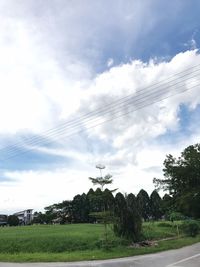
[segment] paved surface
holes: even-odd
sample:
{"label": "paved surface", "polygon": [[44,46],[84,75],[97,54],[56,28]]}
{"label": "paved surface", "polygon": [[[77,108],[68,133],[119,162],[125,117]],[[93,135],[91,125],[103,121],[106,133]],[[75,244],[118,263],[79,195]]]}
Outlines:
{"label": "paved surface", "polygon": [[186,247],[176,250],[172,250],[159,253],[140,256],[130,257],[111,260],[93,261],[84,262],[64,263],[21,263],[23,264],[17,263],[0,263],[0,267],[88,267],[130,267],[200,267],[200,243],[196,244],[188,247]]}

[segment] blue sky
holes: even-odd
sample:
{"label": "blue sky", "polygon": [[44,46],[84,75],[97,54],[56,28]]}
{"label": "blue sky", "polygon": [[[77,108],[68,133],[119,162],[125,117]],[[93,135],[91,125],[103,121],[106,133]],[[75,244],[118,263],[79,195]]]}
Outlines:
{"label": "blue sky", "polygon": [[[199,77],[197,72],[193,72],[191,68],[200,64],[199,46],[200,40],[200,27],[199,20],[200,4],[198,0],[184,1],[161,1],[157,0],[141,1],[63,1],[41,1],[19,1],[3,0],[0,4],[0,67],[1,71],[0,82],[0,160],[0,184],[2,188],[0,213],[11,213],[20,209],[30,208],[41,210],[50,204],[72,198],[76,194],[88,191],[91,185],[87,177],[99,175],[94,165],[101,163],[106,165],[105,173],[112,173],[114,180],[113,186],[125,193],[130,192],[137,194],[142,187],[150,193],[154,188],[152,181],[153,177],[162,177],[162,164],[166,154],[170,153],[176,156],[188,145],[199,142],[200,133],[198,120],[200,111]],[[104,113],[100,112],[92,117],[88,116],[88,121],[83,119],[85,114],[110,107],[113,103],[131,94],[137,96],[138,91],[142,89],[147,92],[151,86],[189,68],[187,80],[181,82],[181,89],[189,89],[185,93],[170,97],[141,109],[134,103],[137,110],[112,121],[112,117],[128,112],[135,107],[124,104]],[[169,85],[162,94],[174,93],[178,87]],[[145,99],[146,105],[155,99]],[[182,80],[179,74],[176,79]],[[189,88],[194,84],[195,89]]]}

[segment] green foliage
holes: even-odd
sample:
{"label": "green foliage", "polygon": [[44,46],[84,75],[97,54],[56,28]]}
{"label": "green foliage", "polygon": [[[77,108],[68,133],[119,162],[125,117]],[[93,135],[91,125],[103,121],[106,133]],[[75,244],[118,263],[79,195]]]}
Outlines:
{"label": "green foliage", "polygon": [[18,217],[14,215],[10,215],[9,217],[8,215],[8,219],[7,222],[9,226],[15,226],[19,225],[19,221]]}
{"label": "green foliage", "polygon": [[[105,248],[106,243],[102,237],[102,232],[104,228],[104,224],[70,224],[66,225],[36,225],[28,226],[6,227],[0,227],[0,234],[1,237],[0,242],[0,253],[55,253],[79,251],[91,250],[100,249],[103,247]],[[147,233],[149,225],[151,228],[151,239],[164,238],[173,235],[174,228],[159,228],[156,223],[153,224],[145,223],[143,227],[144,232]],[[128,246],[129,242],[123,238],[115,236],[112,231],[111,227],[108,227],[108,246],[114,248],[121,246]]]}
{"label": "green foliage", "polygon": [[170,213],[169,216],[170,221],[174,222],[175,221],[179,221],[184,220],[185,217],[184,216],[182,213],[173,211],[173,212]]}
{"label": "green foliage", "polygon": [[[88,260],[123,257],[149,253],[181,247],[185,245],[189,245],[200,241],[200,237],[190,238],[188,237],[158,242],[158,246],[154,247],[136,248],[130,248],[126,240],[114,236],[112,231],[109,228],[109,245],[111,249],[102,250],[102,241],[100,238],[103,227],[103,225],[97,224],[70,224],[68,225],[38,225],[14,227],[0,227],[0,261],[33,262],[46,262],[53,261],[58,262],[71,261]],[[144,223],[143,229],[146,235],[144,239],[150,236],[154,239],[162,239],[166,237],[174,236],[173,232],[176,230],[172,227],[156,227],[159,225],[155,222],[153,223]]]}
{"label": "green foliage", "polygon": [[113,179],[110,179],[113,177],[109,174],[105,175],[107,176],[102,177],[98,177],[94,178],[90,177],[89,178],[94,185],[100,185],[102,188],[102,190],[104,186],[108,184],[111,184],[113,181]]}
{"label": "green foliage", "polygon": [[114,199],[112,194],[115,190],[111,191],[107,189],[103,191],[104,186],[113,182],[112,177],[110,174],[105,175],[107,176],[94,178],[90,177],[89,178],[95,186],[96,185],[100,185],[102,189],[98,188],[95,193],[96,194],[92,194],[93,200],[94,202],[94,198],[97,201],[99,209],[95,210],[92,214],[92,218],[97,218],[103,223],[104,227],[104,235],[103,239],[102,246],[104,249],[109,248],[108,233],[108,225],[109,223],[113,223],[113,218],[112,213],[114,205],[113,204]]}
{"label": "green foliage", "polygon": [[168,222],[161,222],[156,225],[159,227],[172,227],[172,224]]}
{"label": "green foliage", "polygon": [[73,222],[80,223],[84,223],[89,221],[89,201],[86,195],[86,194],[83,193],[82,195],[77,195],[73,198],[72,205],[72,218]]}
{"label": "green foliage", "polygon": [[[168,222],[144,222],[142,228],[142,240],[157,240],[165,238],[175,237],[177,236],[177,232],[176,228],[172,226],[172,223]],[[162,224],[162,228],[161,226]]]}
{"label": "green foliage", "polygon": [[161,218],[163,214],[162,209],[162,201],[157,191],[155,190],[151,193],[150,198],[150,206],[151,212],[150,210],[151,215],[154,220],[157,220]]}
{"label": "green foliage", "polygon": [[163,214],[164,216],[165,214],[165,219],[170,219],[166,217],[167,215],[167,214],[171,213],[174,209],[174,205],[173,201],[174,202],[172,197],[168,194],[165,194],[162,199],[161,206],[163,207],[161,207]]}
{"label": "green foliage", "polygon": [[154,182],[156,186],[165,190],[168,190],[170,195],[173,197],[177,209],[184,213],[185,215],[193,217],[198,218],[200,217],[200,174],[200,144],[196,144],[185,148],[180,157],[176,158],[171,155],[167,155],[167,156],[164,162],[164,179],[158,179],[154,178]]}
{"label": "green foliage", "polygon": [[200,230],[199,223],[197,221],[193,220],[187,220],[189,221],[185,221],[181,226],[181,228],[186,235],[193,237],[197,236]]}
{"label": "green foliage", "polygon": [[134,195],[132,194],[128,195],[127,199],[125,199],[123,195],[121,193],[117,193],[116,197],[115,198],[115,207],[114,214],[116,219],[115,221],[114,228],[114,232],[119,236],[124,237],[133,241],[138,241],[140,237],[141,231],[141,227],[142,223],[140,215],[136,207],[136,199]]}
{"label": "green foliage", "polygon": [[145,221],[149,220],[149,219],[151,215],[151,211],[149,195],[148,194],[145,190],[141,189],[137,196],[137,200],[138,210],[141,216]]}

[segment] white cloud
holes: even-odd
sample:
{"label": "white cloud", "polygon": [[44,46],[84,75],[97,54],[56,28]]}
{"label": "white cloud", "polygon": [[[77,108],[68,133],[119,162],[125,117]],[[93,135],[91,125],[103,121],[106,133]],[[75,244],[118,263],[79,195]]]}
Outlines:
{"label": "white cloud", "polygon": [[[98,109],[105,109],[112,103],[130,94],[136,94],[140,89],[148,87],[165,79],[174,74],[195,65],[200,64],[200,56],[197,50],[188,51],[178,54],[169,60],[143,62],[142,60],[131,60],[125,64],[122,62],[117,65],[113,52],[115,47],[115,53],[121,52],[125,57],[128,52],[138,47],[139,37],[143,31],[148,35],[160,18],[152,16],[154,5],[149,4],[141,4],[141,1],[128,1],[126,5],[123,1],[119,1],[116,9],[105,0],[103,5],[95,1],[90,5],[84,5],[81,0],[76,3],[76,7],[66,1],[50,1],[47,6],[43,1],[21,1],[17,4],[12,1],[7,0],[0,3],[0,22],[1,26],[0,33],[0,134],[5,135],[10,134],[14,138],[21,133],[40,134],[52,127],[56,127],[66,119],[77,118],[86,113]],[[199,140],[199,132],[195,124],[191,125],[193,133],[187,140],[181,136],[175,145],[159,143],[157,138],[169,131],[173,133],[179,132],[180,124],[179,116],[180,104],[185,104],[192,112],[200,102],[199,87],[176,97],[172,97],[143,109],[138,110],[116,120],[111,120],[116,113],[118,106],[105,115],[94,116],[94,120],[86,123],[89,128],[108,120],[110,122],[90,129],[81,135],[66,137],[55,136],[50,138],[57,141],[62,148],[50,148],[38,147],[34,149],[48,155],[60,155],[73,161],[70,166],[66,159],[66,169],[57,165],[57,169],[49,171],[33,169],[26,171],[4,171],[4,176],[12,180],[0,183],[3,189],[0,198],[1,210],[15,210],[30,207],[38,209],[55,202],[71,198],[77,193],[86,192],[90,186],[87,176],[98,174],[94,167],[96,163],[101,162],[107,166],[106,170],[114,175],[114,187],[119,187],[120,191],[137,193],[142,187],[150,192],[153,188],[152,177],[161,175],[162,163],[167,153],[177,154],[186,146]],[[128,112],[132,109],[124,104],[117,115]],[[105,61],[109,70],[96,73],[100,64],[105,66]],[[66,135],[82,129],[86,126],[83,124],[72,131],[66,128]],[[196,48],[194,35],[191,40],[191,46]],[[144,25],[143,16],[149,21],[148,25]],[[199,82],[198,76],[192,79],[194,83]],[[183,88],[192,85],[185,82]],[[113,15],[109,16],[112,8]],[[175,18],[178,13],[174,11]]]}
{"label": "white cloud", "polygon": [[5,17],[3,12],[0,17],[1,28],[0,35],[0,68],[1,72],[0,89],[0,115],[1,133],[14,133],[25,129],[33,131],[37,133],[45,130],[53,126],[57,120],[67,116],[72,113],[78,108],[81,96],[81,87],[87,82],[87,78],[90,74],[90,69],[84,63],[79,61],[68,54],[65,58],[65,64],[61,66],[55,55],[41,31],[42,30],[38,30],[38,25],[12,14]]}
{"label": "white cloud", "polygon": [[[177,96],[169,98],[132,113],[120,118],[98,126],[87,132],[88,136],[77,137],[65,138],[59,141],[63,149],[43,148],[38,146],[37,151],[51,155],[61,155],[72,160],[73,164],[68,169],[62,168],[58,165],[57,169],[49,171],[39,171],[35,170],[25,171],[7,171],[4,176],[15,180],[2,183],[4,193],[1,196],[2,203],[2,208],[13,209],[24,208],[28,206],[36,209],[40,209],[46,205],[66,199],[71,198],[77,193],[86,192],[91,186],[87,178],[91,175],[98,175],[94,167],[96,163],[101,162],[107,166],[106,171],[111,172],[114,176],[114,187],[118,187],[120,191],[137,193],[142,187],[150,193],[153,189],[152,178],[162,176],[162,163],[167,153],[171,153],[177,155],[190,142],[197,142],[199,135],[198,131],[193,131],[193,135],[186,140],[182,138],[174,145],[167,143],[159,143],[156,138],[164,134],[168,131],[174,132],[179,131],[179,112],[180,104],[186,104],[192,111],[200,102],[199,87]],[[148,64],[140,61],[133,61],[129,63],[113,67],[108,71],[99,75],[95,78],[88,81],[89,87],[78,88],[83,101],[77,114],[78,117],[85,113],[92,110],[104,108],[115,100],[132,93],[136,93],[140,88],[144,88],[163,80],[167,79],[169,76],[195,65],[200,62],[200,55],[194,50],[178,54],[168,62],[164,62],[156,64],[152,61]],[[94,117],[94,122],[85,124],[89,126],[106,120],[111,119],[116,112],[112,111],[107,114]],[[109,144],[109,149],[105,150],[97,149],[98,141],[100,147]],[[122,104],[120,113],[127,112],[127,106]],[[64,108],[60,99],[57,104],[63,112]],[[6,201],[8,194],[12,196],[12,200]],[[60,84],[62,89],[62,79],[57,78]],[[46,91],[46,95],[50,95],[52,91]],[[48,90],[45,86],[40,90]],[[51,98],[47,104],[51,106]],[[43,95],[38,91],[39,98]],[[182,84],[187,88],[187,82]],[[67,102],[70,106],[71,99]],[[72,112],[74,106],[68,112]],[[83,146],[83,142],[89,143]],[[92,148],[88,150],[87,145]],[[195,82],[200,79],[195,78]],[[24,91],[22,95],[27,95]],[[89,139],[84,141],[84,138]],[[31,194],[29,191],[31,187]]]}
{"label": "white cloud", "polygon": [[11,177],[17,181],[11,185],[10,183],[1,184],[2,191],[1,198],[0,211],[16,211],[20,209],[33,208],[36,210],[40,210],[46,206],[68,199],[68,200],[72,199],[75,194],[80,193],[87,190],[89,186],[89,181],[87,176],[87,172],[82,169],[81,171],[64,169],[61,169],[53,171],[24,171],[6,172],[5,175],[7,177]]}
{"label": "white cloud", "polygon": [[[200,61],[200,57],[196,50],[192,50],[177,55],[169,62],[163,62],[159,64],[154,64],[152,60],[149,64],[145,64],[139,61],[133,61],[129,63],[114,67],[105,73],[100,74],[92,83],[85,101],[83,102],[82,109],[86,112],[92,109],[103,109],[118,100],[127,95],[136,93],[139,90],[145,88],[151,92],[155,87],[149,87],[161,81],[164,81],[173,75],[193,66],[198,65]],[[179,106],[182,102],[194,108],[200,100],[198,87],[181,94],[169,98],[138,111],[130,113],[126,117],[122,117],[117,120],[111,121],[107,124],[103,124],[92,131],[92,134],[96,135],[111,141],[116,146],[123,146],[130,139],[130,141],[140,139],[154,138],[164,133],[169,129],[177,129],[179,120],[178,116]],[[125,103],[121,105],[111,109],[110,112],[103,116],[99,115],[99,122],[106,119],[109,120],[117,114],[117,116],[134,109]],[[181,83],[183,89],[199,83],[199,79],[197,73],[192,74],[189,76],[196,75],[195,79]],[[172,92],[180,85],[174,86],[175,81],[172,83],[168,82],[165,86],[166,90],[170,88]],[[174,78],[181,80],[181,74]],[[152,99],[148,98],[147,104]],[[135,110],[139,107],[136,103]],[[142,101],[138,101],[138,103],[143,103]],[[119,109],[120,107],[120,112],[116,113]]]}
{"label": "white cloud", "polygon": [[[198,132],[194,132],[194,135],[186,140],[180,139],[176,146],[169,144],[160,144],[156,142],[156,138],[170,130],[175,132],[179,130],[179,106],[183,103],[193,110],[200,101],[199,88],[196,88],[185,93],[154,104],[113,121],[112,120],[88,131],[89,137],[87,142],[91,142],[92,149],[87,152],[87,145],[80,150],[78,143],[81,144],[85,140],[73,137],[69,144],[68,138],[61,140],[62,149],[38,148],[40,152],[55,155],[61,155],[68,158],[76,162],[76,168],[72,165],[69,170],[61,169],[52,170],[47,172],[34,170],[26,171],[7,172],[5,176],[16,180],[3,183],[4,193],[1,197],[3,204],[10,192],[12,196],[13,202],[9,200],[7,208],[16,207],[34,206],[34,208],[41,208],[50,203],[73,197],[77,193],[89,190],[90,185],[87,181],[87,177],[91,175],[91,171],[95,175],[95,164],[101,162],[107,166],[110,171],[114,176],[114,186],[125,192],[133,191],[135,194],[141,187],[150,192],[153,188],[152,179],[155,176],[161,176],[162,163],[167,153],[177,153],[192,141],[197,141]],[[170,61],[156,64],[152,61],[148,64],[138,61],[133,61],[129,63],[114,67],[108,71],[99,75],[94,79],[90,80],[88,88],[84,88],[80,93],[84,92],[84,100],[79,112],[78,116],[91,110],[96,109],[103,108],[113,101],[131,93],[136,93],[139,88],[143,88],[162,80],[166,79],[170,76],[200,62],[200,55],[194,50],[177,55]],[[95,142],[108,143],[110,147],[106,152],[98,151]],[[103,116],[94,117],[95,123],[110,119],[115,113],[111,112]],[[126,105],[121,105],[121,112],[127,111]],[[60,109],[63,111],[62,101],[58,101],[60,105]],[[22,202],[25,196],[29,200]],[[45,86],[41,90],[48,90]],[[51,100],[47,102],[51,107]],[[94,122],[86,124],[92,126]],[[27,193],[31,187],[31,194]],[[91,152],[93,159],[89,158]],[[183,86],[189,86],[185,82]],[[91,140],[95,137],[95,141]],[[58,79],[59,82],[63,81]]]}

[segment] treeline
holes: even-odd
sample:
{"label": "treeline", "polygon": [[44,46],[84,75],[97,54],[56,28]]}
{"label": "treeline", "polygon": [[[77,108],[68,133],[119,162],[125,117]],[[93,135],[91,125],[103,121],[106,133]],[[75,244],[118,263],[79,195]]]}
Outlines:
{"label": "treeline", "polygon": [[[105,215],[107,210],[113,217],[112,221],[116,227],[115,231],[119,233],[130,227],[140,227],[140,221],[157,220],[163,218],[172,220],[183,219],[184,217],[195,218],[200,218],[200,144],[195,144],[184,149],[180,156],[176,158],[171,155],[167,155],[164,164],[163,172],[164,176],[162,179],[154,178],[154,183],[157,188],[167,191],[170,194],[166,194],[161,198],[156,189],[149,195],[143,188],[137,195],[131,194],[124,195],[119,192],[114,196],[111,191],[107,189],[103,190],[103,186],[112,183],[112,176],[108,175],[104,177],[90,178],[94,185],[100,185],[102,189],[98,188],[96,190],[90,189],[87,194],[77,195],[70,201],[66,201],[46,207],[44,213],[36,213],[33,223],[91,223],[98,222],[99,216],[94,215],[100,215],[102,211]],[[108,220],[104,217],[104,224]],[[123,231],[121,235],[127,235]]]}
{"label": "treeline", "polygon": [[61,203],[54,204],[46,207],[44,213],[38,212],[35,213],[33,223],[44,223],[48,224],[53,223],[58,223],[62,224],[69,223],[91,223],[98,222],[98,218],[94,215],[107,210],[105,211],[110,211],[116,214],[117,213],[122,212],[122,210],[132,209],[132,211],[137,218],[137,215],[145,221],[152,220],[160,220],[163,216],[167,217],[173,210],[173,203],[172,198],[168,195],[166,193],[162,199],[155,189],[149,196],[147,192],[142,189],[136,196],[132,193],[124,195],[119,192],[114,196],[110,190],[106,189],[103,191],[98,187],[95,191],[91,188],[86,195],[85,193],[76,195],[72,200],[66,200]]}

